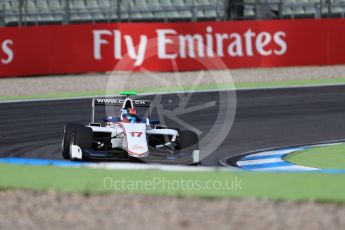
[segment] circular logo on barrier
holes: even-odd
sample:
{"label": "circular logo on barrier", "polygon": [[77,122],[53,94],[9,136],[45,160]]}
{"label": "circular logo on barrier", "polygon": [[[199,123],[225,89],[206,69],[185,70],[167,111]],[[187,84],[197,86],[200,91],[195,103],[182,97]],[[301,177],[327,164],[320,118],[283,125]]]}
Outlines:
{"label": "circular logo on barrier", "polygon": [[[179,36],[169,36],[164,39],[169,42],[163,48],[160,39],[148,39],[143,48],[142,44],[128,51],[117,64],[110,75],[107,87],[106,95],[117,95],[122,91],[134,91],[139,94],[134,99],[146,99],[151,101],[151,111],[143,110],[138,106],[138,113],[140,117],[146,116],[158,121],[164,127],[181,130],[188,130],[197,134],[199,141],[200,159],[202,160],[215,153],[219,147],[227,137],[232,127],[236,109],[236,93],[231,74],[222,60],[215,55],[212,50],[191,37],[183,42]],[[113,116],[120,113],[111,107],[107,107],[107,116]],[[144,51],[144,56],[139,57],[140,53]],[[185,71],[189,69],[199,69],[194,71]]]}

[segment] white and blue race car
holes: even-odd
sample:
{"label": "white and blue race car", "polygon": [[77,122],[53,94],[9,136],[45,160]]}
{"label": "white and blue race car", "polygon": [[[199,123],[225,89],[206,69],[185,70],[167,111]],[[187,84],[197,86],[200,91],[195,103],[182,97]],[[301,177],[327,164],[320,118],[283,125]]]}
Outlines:
{"label": "white and blue race car", "polygon": [[[64,131],[64,135],[62,143],[62,155],[64,159],[76,160],[99,161],[137,161],[186,165],[193,164],[199,164],[199,153],[198,138],[197,134],[189,130],[181,130],[177,128],[169,128],[158,123],[160,122],[151,120],[151,101],[145,100],[132,99],[136,94],[132,92],[124,92],[122,98],[96,98],[92,99],[92,114],[91,123],[87,125],[72,123],[66,123]],[[113,117],[108,117],[100,122],[95,122],[95,106],[106,106],[119,107],[120,115]],[[148,108],[148,117],[139,117],[135,108]]]}

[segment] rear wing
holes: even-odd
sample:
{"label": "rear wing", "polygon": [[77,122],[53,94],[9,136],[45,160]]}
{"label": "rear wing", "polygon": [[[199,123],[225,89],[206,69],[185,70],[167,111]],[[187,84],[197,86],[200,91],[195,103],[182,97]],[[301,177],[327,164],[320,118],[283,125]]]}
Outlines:
{"label": "rear wing", "polygon": [[[95,117],[95,106],[122,106],[126,99],[127,98],[93,98],[92,101],[92,113],[91,122],[94,123]],[[151,106],[151,101],[147,100],[133,100],[132,98],[133,106],[136,107],[145,107],[150,108]],[[149,115],[151,119],[151,109],[149,109]]]}
{"label": "rear wing", "polygon": [[[93,101],[93,105],[113,106],[122,106],[125,100],[126,99],[120,98],[94,98]],[[151,101],[147,100],[132,100],[134,106],[137,107],[150,107],[151,103]]]}

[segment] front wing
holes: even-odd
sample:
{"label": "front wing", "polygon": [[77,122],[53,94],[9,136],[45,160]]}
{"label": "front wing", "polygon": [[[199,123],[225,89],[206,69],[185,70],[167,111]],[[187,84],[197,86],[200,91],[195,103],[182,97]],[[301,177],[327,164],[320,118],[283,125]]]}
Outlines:
{"label": "front wing", "polygon": [[[78,147],[81,152],[81,159],[78,157],[81,160],[94,161],[128,161],[148,163],[171,164],[180,165],[184,165],[199,164],[199,150],[195,150],[189,153],[176,151],[172,154],[168,152],[164,151],[158,151],[152,148],[153,151],[146,157],[142,158],[137,158],[129,156],[127,152],[121,149],[108,151],[97,151],[90,149],[81,149]],[[74,155],[72,152],[72,156]]]}

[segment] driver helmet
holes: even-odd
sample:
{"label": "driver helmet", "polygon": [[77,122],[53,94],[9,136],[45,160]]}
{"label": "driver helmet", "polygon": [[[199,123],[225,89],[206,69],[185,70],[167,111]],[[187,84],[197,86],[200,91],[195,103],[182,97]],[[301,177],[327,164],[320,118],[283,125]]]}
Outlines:
{"label": "driver helmet", "polygon": [[122,120],[126,122],[130,122],[135,123],[137,120],[137,113],[135,109],[134,108],[131,108],[127,109],[122,109],[121,112],[121,116]]}
{"label": "driver helmet", "polygon": [[133,108],[129,108],[128,111],[127,115],[127,119],[132,123],[135,123],[137,119],[137,113],[135,109]]}
{"label": "driver helmet", "polygon": [[137,115],[137,111],[133,108],[129,108],[128,110],[128,114],[135,116]]}

